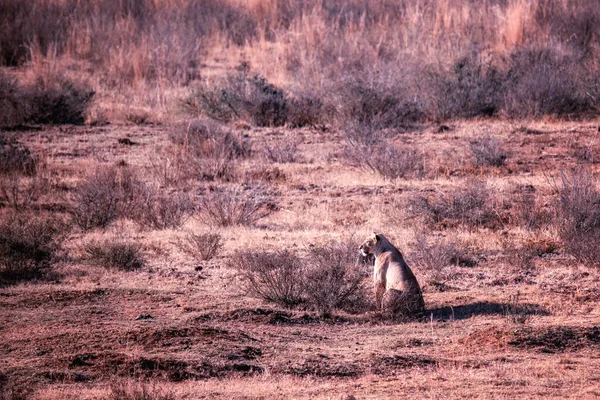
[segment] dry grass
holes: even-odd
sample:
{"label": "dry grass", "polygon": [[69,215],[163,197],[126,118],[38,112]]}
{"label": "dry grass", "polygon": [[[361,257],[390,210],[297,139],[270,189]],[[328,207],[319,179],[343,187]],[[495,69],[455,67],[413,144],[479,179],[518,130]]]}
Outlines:
{"label": "dry grass", "polygon": [[[5,0],[0,6],[7,30],[0,36],[0,64],[38,71],[55,68],[81,81],[90,80],[102,97],[102,108],[111,112],[119,105],[152,109],[163,115],[183,101],[187,109],[223,120],[244,119],[258,126],[320,126],[324,123],[354,120],[380,128],[408,126],[418,121],[497,116],[520,118],[550,115],[565,117],[593,115],[598,108],[600,88],[596,74],[598,5],[582,1],[566,3],[558,1],[526,3],[516,1],[499,4],[493,1],[459,3],[437,0],[429,7],[421,7],[408,1],[373,4],[365,0],[357,0],[347,5],[334,1],[309,1],[295,4],[287,0],[275,0],[263,5],[240,0],[185,1],[175,4],[145,0],[132,5],[115,0],[103,0],[94,6],[73,1],[36,1],[25,4],[15,0]],[[236,73],[219,73],[220,65],[239,66]],[[77,92],[66,88],[64,99],[79,99]],[[11,120],[18,120],[23,113],[16,109]],[[59,97],[43,95],[53,105]]]}
{"label": "dry grass", "polygon": [[143,255],[139,244],[124,240],[119,239],[109,240],[101,242],[93,241],[85,244],[84,249],[86,256],[90,263],[109,269],[128,271],[134,271],[143,268],[146,262]]}
{"label": "dry grass", "polygon": [[[593,154],[598,145],[600,7],[592,1],[460,1],[274,0],[140,1],[0,0],[0,129],[0,245],[0,397],[17,398],[453,398],[598,398],[599,303],[597,241],[598,165]],[[371,308],[372,263],[357,261],[358,250],[344,238],[365,236],[374,230],[383,232],[404,252],[424,289],[425,315],[409,320],[390,319]],[[73,220],[79,229],[71,230],[52,221]]]}
{"label": "dry grass", "polygon": [[39,216],[20,214],[3,215],[0,224],[0,285],[13,284],[18,282],[39,279],[48,274],[52,266],[56,261],[58,252],[68,227],[61,221],[44,216]]}
{"label": "dry grass", "polygon": [[274,211],[273,196],[264,188],[259,187],[251,188],[236,187],[213,190],[201,197],[198,201],[198,206],[199,210],[198,217],[204,224],[215,226],[233,226],[238,225],[249,226],[253,225],[262,218],[266,217]]}
{"label": "dry grass", "polygon": [[189,231],[179,243],[179,247],[188,255],[193,258],[198,263],[209,261],[215,257],[223,249],[223,243],[221,235],[214,233],[208,233],[196,234]]}

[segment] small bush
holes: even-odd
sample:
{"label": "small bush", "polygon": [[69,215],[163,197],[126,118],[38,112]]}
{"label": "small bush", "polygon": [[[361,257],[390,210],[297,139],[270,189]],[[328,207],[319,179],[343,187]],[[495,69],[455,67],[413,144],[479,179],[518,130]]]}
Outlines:
{"label": "small bush", "polygon": [[247,226],[252,225],[262,218],[270,214],[274,211],[274,205],[272,202],[272,196],[267,193],[263,188],[257,188],[244,190],[239,187],[211,191],[199,199],[199,214],[198,218],[203,222],[209,225],[224,226],[231,226],[240,225]]}
{"label": "small bush", "polygon": [[46,192],[48,188],[48,179],[40,174],[32,177],[25,177],[15,173],[5,175],[0,174],[0,204],[4,203],[16,211],[22,211],[28,209],[34,202],[38,200],[39,196]]}
{"label": "small bush", "polygon": [[4,136],[0,136],[0,200],[18,212],[28,208],[47,188],[48,180],[46,176],[41,173],[38,159],[32,155],[29,149],[25,146]]}
{"label": "small bush", "polygon": [[153,189],[147,188],[147,194],[140,206],[139,210],[133,214],[132,218],[144,228],[150,228],[160,230],[177,228],[184,224],[193,211],[193,206],[191,201],[187,195],[179,193],[166,194],[160,193],[158,189]]}
{"label": "small bush", "polygon": [[557,208],[557,227],[566,250],[580,261],[590,264],[596,265],[600,263],[600,193],[596,180],[588,170],[580,170],[572,174],[561,172],[560,198]]}
{"label": "small bush", "polygon": [[462,186],[445,193],[430,195],[418,195],[411,197],[408,201],[408,210],[415,216],[423,218],[426,223],[446,227],[460,225],[473,229],[481,227],[496,229],[502,226],[507,218],[504,212],[505,206],[494,196],[484,181],[472,180]]}
{"label": "small bush", "polygon": [[272,162],[283,163],[292,163],[297,161],[298,151],[298,146],[301,141],[295,138],[285,138],[272,145],[265,143],[264,148],[264,152],[265,156],[268,160]]}
{"label": "small bush", "polygon": [[121,172],[115,167],[99,168],[93,173],[84,179],[74,190],[72,194],[73,204],[71,210],[71,214],[74,222],[83,230],[88,230],[99,227],[104,228],[117,219],[122,213],[124,209],[128,209],[136,199],[136,195],[132,192],[125,194],[127,188],[133,189],[133,185],[129,186],[128,174],[123,181],[120,178]]}
{"label": "small bush", "polygon": [[205,116],[224,122],[229,122],[235,119],[242,119],[250,121],[256,126],[265,127],[270,126],[275,127],[284,125],[287,121],[287,102],[286,97],[282,89],[278,88],[259,75],[249,75],[247,69],[243,66],[238,74],[228,76],[225,80],[209,84],[204,84],[197,88],[183,104],[186,108],[196,114]]}
{"label": "small bush", "polygon": [[349,241],[340,243],[336,242],[324,245],[311,247],[305,261],[307,266],[304,280],[304,294],[307,304],[312,308],[324,314],[328,314],[335,309],[343,309],[349,311],[355,311],[364,307],[364,281],[370,272],[359,263],[359,256],[356,251],[357,245]]}
{"label": "small bush", "polygon": [[288,101],[287,108],[287,119],[288,125],[292,128],[299,128],[307,126],[313,128],[322,127],[324,120],[324,114],[325,114],[323,102],[317,98],[312,96],[302,96],[302,97]]}
{"label": "small bush", "polygon": [[[382,73],[376,73],[372,76],[363,74],[339,79],[337,91],[338,100],[337,111],[337,118],[342,126],[349,122],[364,127],[369,127],[375,130],[390,128],[403,128],[425,118],[425,110],[421,100],[409,94],[410,88],[402,86],[405,81],[396,79],[390,79],[390,75]],[[387,71],[393,74],[400,71]]]}
{"label": "small bush", "polygon": [[21,86],[5,74],[0,73],[0,106],[5,110],[0,117],[0,126],[9,127],[16,126],[26,123],[53,124],[82,124],[84,120],[84,115],[94,95],[94,91],[89,88],[71,81],[60,75],[52,75],[41,77],[30,87]]}
{"label": "small bush", "polygon": [[108,269],[113,269],[125,271],[132,271],[140,269],[145,266],[145,260],[141,252],[141,245],[123,240],[107,240],[103,242],[91,242],[84,245],[84,250],[90,262],[96,265],[104,267]]}
{"label": "small bush", "polygon": [[43,277],[49,270],[55,260],[67,227],[59,221],[30,215],[17,214],[7,216],[0,221],[0,284],[7,283],[14,283]]}
{"label": "small bush", "polygon": [[552,217],[551,213],[542,207],[539,200],[534,187],[530,185],[517,185],[514,191],[512,202],[512,217],[515,224],[527,229],[538,229],[550,224]]}
{"label": "small bush", "polygon": [[339,243],[332,243],[320,246],[311,246],[304,258],[289,250],[265,251],[250,251],[236,252],[231,261],[231,266],[238,270],[249,293],[256,297],[288,307],[292,307],[300,304],[327,315],[337,308],[356,313],[366,307],[364,279],[370,274],[368,270],[360,260],[356,250],[357,246],[349,241]]}
{"label": "small bush", "polygon": [[395,144],[390,140],[383,137],[369,128],[354,127],[349,129],[346,133],[347,137],[347,142],[344,151],[344,157],[349,164],[355,166],[368,169],[380,175],[385,179],[395,180],[393,179],[418,178],[423,177],[425,172],[424,161],[422,154],[410,148],[401,147]]}
{"label": "small bush", "polygon": [[487,166],[500,167],[504,165],[509,154],[502,148],[502,144],[498,139],[491,137],[487,137],[471,142],[470,145],[471,150],[475,159],[475,165],[479,167]]}
{"label": "small bush", "polygon": [[411,255],[411,260],[418,269],[425,274],[429,281],[441,283],[451,278],[448,271],[448,267],[460,265],[463,266],[472,266],[473,262],[457,242],[438,238],[432,240],[423,234],[418,234],[416,238],[413,251]]}
{"label": "small bush", "polygon": [[0,173],[3,174],[15,173],[27,176],[32,176],[36,174],[38,161],[27,147],[18,142],[0,134]]}
{"label": "small bush", "polygon": [[111,383],[110,388],[110,400],[176,400],[176,395],[169,390],[161,387],[155,383],[150,384],[142,382],[122,381]]}
{"label": "small bush", "polygon": [[188,170],[188,174],[196,178],[207,180],[221,179],[230,180],[234,177],[235,160],[250,156],[250,145],[230,130],[213,122],[205,120],[198,120],[188,125],[185,130],[176,130],[171,133],[170,140],[180,148],[181,160]]}
{"label": "small bush", "polygon": [[249,294],[267,301],[290,307],[304,302],[304,278],[305,274],[303,262],[294,252],[287,250],[278,250],[271,252],[253,249],[245,251],[237,251],[233,256],[230,262],[232,267],[238,270],[244,282],[245,287]]}
{"label": "small bush", "polygon": [[223,246],[222,238],[221,235],[214,233],[208,233],[196,234],[189,231],[182,240],[180,240],[179,245],[180,249],[193,258],[198,263],[209,261],[215,257],[219,253]]}

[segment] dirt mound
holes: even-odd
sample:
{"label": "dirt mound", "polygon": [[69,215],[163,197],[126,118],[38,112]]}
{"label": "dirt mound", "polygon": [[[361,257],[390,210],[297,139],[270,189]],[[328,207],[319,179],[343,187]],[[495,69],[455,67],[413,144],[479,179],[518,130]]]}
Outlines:
{"label": "dirt mound", "polygon": [[465,346],[477,350],[497,350],[505,348],[509,340],[511,340],[511,333],[507,328],[503,327],[491,326],[483,329],[479,329],[461,339],[461,343]]}
{"label": "dirt mound", "polygon": [[298,362],[289,361],[271,368],[273,373],[294,375],[304,377],[304,376],[325,377],[356,377],[364,373],[364,368],[357,364],[334,360],[327,356],[322,354],[315,357],[308,358]]}
{"label": "dirt mound", "polygon": [[539,328],[526,327],[512,330],[506,327],[491,327],[475,331],[469,335],[462,339],[462,343],[470,348],[491,350],[504,348],[508,346],[526,350],[537,350],[541,352],[552,353],[574,351],[591,346],[600,346],[600,327],[583,327],[552,326]]}
{"label": "dirt mound", "polygon": [[531,328],[526,328],[518,330],[513,333],[514,338],[507,343],[511,346],[524,349],[533,349],[547,353],[553,353],[580,350],[585,347],[600,345],[600,327],[578,327],[556,326],[535,329]]}
{"label": "dirt mound", "polygon": [[[56,377],[71,375],[84,376],[89,380],[104,376],[115,376],[145,378],[160,378],[172,381],[180,381],[190,379],[222,378],[237,375],[245,376],[263,372],[263,368],[255,364],[239,361],[242,357],[231,359],[235,362],[224,361],[222,362],[205,359],[201,360],[181,360],[173,358],[144,356],[133,358],[121,353],[105,353],[89,354],[74,355],[69,366],[69,372],[60,371],[46,377],[46,380],[56,380]],[[258,357],[259,349],[241,350],[246,360]]]}
{"label": "dirt mound", "polygon": [[213,312],[202,314],[194,319],[199,322],[210,321],[219,321],[226,322],[233,321],[251,323],[275,325],[300,325],[324,323],[328,324],[343,323],[348,321],[341,317],[325,317],[310,313],[297,313],[273,309],[263,308],[248,308],[246,309],[240,309],[224,312]]}
{"label": "dirt mound", "polygon": [[414,368],[423,368],[437,365],[436,360],[425,356],[417,355],[393,355],[395,356],[375,357],[371,360],[371,372],[376,375],[389,376],[396,375],[400,370]]}
{"label": "dirt mound", "polygon": [[180,346],[191,345],[200,342],[226,341],[238,343],[243,342],[252,342],[257,340],[240,331],[230,331],[215,327],[201,327],[189,326],[187,327],[171,327],[159,328],[147,327],[137,331],[130,332],[127,336],[129,341],[140,343],[149,348]]}

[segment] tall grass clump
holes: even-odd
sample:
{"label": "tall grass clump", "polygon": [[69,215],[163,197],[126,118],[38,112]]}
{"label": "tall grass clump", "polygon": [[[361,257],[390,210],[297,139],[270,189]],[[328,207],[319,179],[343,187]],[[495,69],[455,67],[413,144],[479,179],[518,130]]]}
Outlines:
{"label": "tall grass clump", "polygon": [[242,187],[228,187],[230,188],[216,189],[206,194],[198,200],[198,218],[207,225],[216,226],[250,226],[256,223],[260,219],[269,215],[274,211],[275,207],[273,200],[273,196],[263,188],[259,187],[245,189]]}
{"label": "tall grass clump", "polygon": [[19,214],[3,215],[0,221],[0,285],[42,278],[51,270],[52,265],[56,262],[59,250],[68,228],[65,224],[58,220],[39,215]]}
{"label": "tall grass clump", "polygon": [[581,170],[570,174],[565,172],[561,172],[559,201],[557,205],[557,227],[566,250],[580,261],[597,266],[600,262],[600,193],[597,180],[589,170]]}

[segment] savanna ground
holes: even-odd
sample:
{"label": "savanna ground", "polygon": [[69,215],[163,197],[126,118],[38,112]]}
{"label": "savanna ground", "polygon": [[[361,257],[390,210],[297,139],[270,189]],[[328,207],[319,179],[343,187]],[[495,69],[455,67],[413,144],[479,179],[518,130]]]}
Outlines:
{"label": "savanna ground", "polygon": [[[0,35],[1,176],[0,265],[0,385],[2,398],[178,399],[213,398],[592,398],[600,396],[600,191],[597,178],[600,147],[598,113],[598,6],[582,2],[543,1],[429,2],[322,2],[182,1],[175,7],[164,1],[37,1],[29,3],[0,0],[6,31]],[[358,244],[374,230],[383,233],[403,251],[424,290],[426,314],[416,318],[393,318],[374,310],[370,286],[371,263],[358,257]]]}

